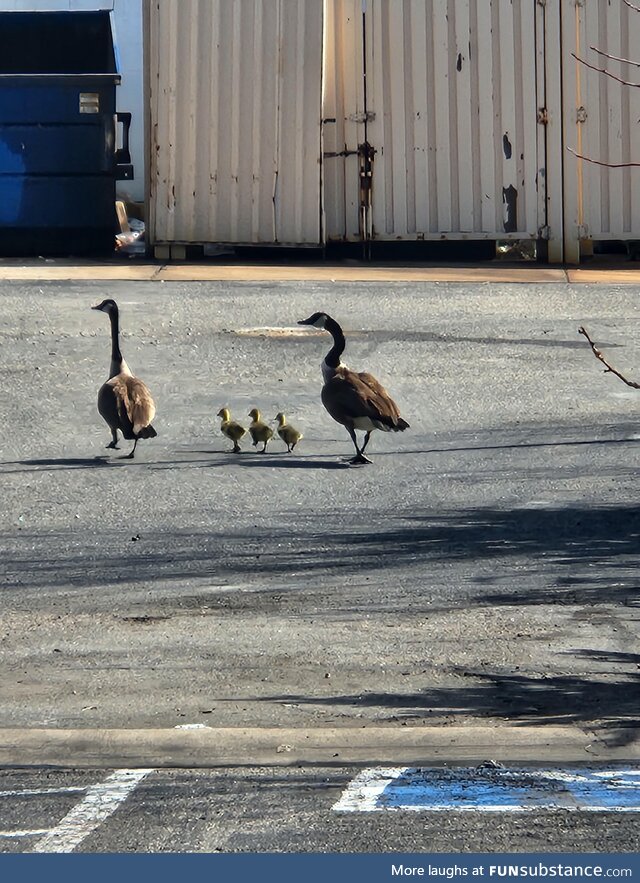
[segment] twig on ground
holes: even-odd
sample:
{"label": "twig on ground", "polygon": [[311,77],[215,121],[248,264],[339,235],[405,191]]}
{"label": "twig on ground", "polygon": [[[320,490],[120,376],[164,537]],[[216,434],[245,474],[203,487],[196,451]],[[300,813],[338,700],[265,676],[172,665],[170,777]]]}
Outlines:
{"label": "twig on ground", "polygon": [[578,329],[578,333],[582,334],[588,341],[595,357],[602,362],[605,367],[605,371],[612,373],[630,387],[637,389],[640,389],[640,383],[629,380],[607,362],[602,353],[595,345],[587,332],[583,326]]}

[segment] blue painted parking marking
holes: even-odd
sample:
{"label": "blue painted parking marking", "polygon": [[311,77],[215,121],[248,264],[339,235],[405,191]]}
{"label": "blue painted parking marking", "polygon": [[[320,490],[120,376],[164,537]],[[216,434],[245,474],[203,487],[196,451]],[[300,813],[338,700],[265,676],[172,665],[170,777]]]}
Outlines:
{"label": "blue painted parking marking", "polygon": [[376,768],[364,770],[349,785],[332,809],[339,812],[415,811],[523,812],[537,810],[559,810],[601,812],[640,812],[640,770],[628,768],[567,767],[542,769],[526,768],[507,768],[492,763],[471,768]]}

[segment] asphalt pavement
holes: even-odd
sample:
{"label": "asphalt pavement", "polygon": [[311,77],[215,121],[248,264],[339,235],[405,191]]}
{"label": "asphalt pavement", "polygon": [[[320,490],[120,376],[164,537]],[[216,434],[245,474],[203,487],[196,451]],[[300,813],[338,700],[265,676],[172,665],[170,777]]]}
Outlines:
{"label": "asphalt pavement", "polygon": [[[171,728],[178,726],[322,728],[575,727],[604,744],[637,746],[639,665],[637,568],[640,522],[636,500],[638,392],[603,372],[576,328],[584,324],[618,369],[638,381],[637,284],[573,284],[551,276],[545,282],[337,281],[164,281],[154,279],[0,281],[2,327],[0,471],[3,501],[0,510],[0,706],[5,730]],[[368,449],[374,464],[350,468],[351,442],[320,405],[320,364],[331,340],[295,324],[318,309],[331,313],[346,329],[348,366],[374,373],[389,389],[412,428],[401,434],[375,434]],[[133,462],[104,447],[110,438],[94,404],[109,365],[108,319],[88,308],[110,295],[122,306],[122,351],[133,371],[147,382],[157,402],[156,439],[140,442]],[[242,422],[255,405],[271,420],[282,409],[305,437],[292,455],[276,440],[262,456],[249,446],[234,456],[214,414],[224,405]],[[530,762],[544,761],[533,745]],[[19,765],[19,734],[12,744]]]}

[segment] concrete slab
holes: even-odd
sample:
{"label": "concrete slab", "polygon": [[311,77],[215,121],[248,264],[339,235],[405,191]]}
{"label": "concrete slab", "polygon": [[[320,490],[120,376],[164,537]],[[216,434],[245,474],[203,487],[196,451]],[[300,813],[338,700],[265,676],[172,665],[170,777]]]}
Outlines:
{"label": "concrete slab", "polygon": [[20,265],[0,264],[0,281],[66,281],[95,280],[208,281],[228,282],[235,281],[270,282],[303,281],[328,282],[424,282],[564,283],[568,280],[565,270],[537,267],[520,267],[514,268],[495,266],[467,267],[415,267],[363,265],[346,266],[338,265],[288,265],[158,264],[87,264],[39,263]]}
{"label": "concrete slab", "polygon": [[636,269],[602,269],[570,269],[566,271],[567,279],[570,283],[609,284],[640,284],[640,270]]}
{"label": "concrete slab", "polygon": [[640,759],[639,731],[626,728],[622,739],[612,731],[601,736],[572,726],[526,727],[372,727],[264,728],[125,729],[0,729],[0,766],[48,766],[92,769],[130,767],[208,768],[222,766],[288,766],[292,764],[386,764],[481,763],[488,760],[504,763],[515,761],[533,763],[601,761],[628,761]]}
{"label": "concrete slab", "polygon": [[159,272],[158,279],[177,281],[325,281],[346,282],[350,281],[393,282],[520,282],[551,283],[566,282],[565,270],[537,268],[469,267],[398,267],[361,265],[353,266],[241,266],[232,265],[224,266],[180,265],[174,264],[165,266]]}
{"label": "concrete slab", "polygon": [[18,282],[51,281],[74,281],[129,280],[148,281],[155,278],[160,268],[156,265],[112,265],[108,264],[80,265],[39,264],[26,266],[14,266],[0,265],[0,280]]}

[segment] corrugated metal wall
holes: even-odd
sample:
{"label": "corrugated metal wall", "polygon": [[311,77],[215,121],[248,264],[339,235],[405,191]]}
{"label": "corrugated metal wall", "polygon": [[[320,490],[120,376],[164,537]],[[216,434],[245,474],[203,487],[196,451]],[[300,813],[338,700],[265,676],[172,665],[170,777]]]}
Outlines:
{"label": "corrugated metal wall", "polygon": [[362,0],[325,0],[324,68],[323,110],[324,126],[323,188],[325,231],[328,239],[360,239],[359,176],[356,148],[364,139],[364,125],[356,121],[364,114],[363,40],[363,23]]}
{"label": "corrugated metal wall", "polygon": [[[147,0],[145,17],[149,152],[149,238],[152,243],[320,244],[332,239],[548,238],[551,259],[578,260],[582,240],[640,238],[640,172],[630,168],[613,170],[571,157],[569,146],[598,161],[640,162],[640,92],[582,66],[570,57],[573,50],[626,81],[640,81],[640,70],[619,59],[636,59],[640,42],[640,15],[623,2],[470,0]],[[363,144],[374,150],[370,192],[363,188]],[[596,55],[591,45],[616,59]]]}
{"label": "corrugated metal wall", "polygon": [[597,53],[593,47],[614,58],[640,61],[640,14],[621,1],[577,4],[572,0],[563,0],[562,11],[563,92],[564,98],[565,145],[597,162],[580,161],[567,153],[565,157],[565,220],[567,227],[566,255],[578,259],[577,239],[617,239],[640,238],[640,170],[636,168],[606,168],[596,162],[621,163],[640,162],[640,89],[626,86],[602,73],[587,68],[571,57],[572,51],[596,67],[607,70],[617,77],[628,82],[640,83],[640,67]]}
{"label": "corrugated metal wall", "polygon": [[321,102],[323,5],[315,0],[153,0],[146,6],[150,163],[149,200],[149,234],[150,242],[280,244],[318,244],[321,240],[320,211]]}
{"label": "corrugated metal wall", "polygon": [[378,238],[450,232],[496,235],[536,236],[538,232],[536,86],[535,63],[536,3],[514,3],[510,0],[377,0],[371,2],[370,32],[367,36],[367,104],[376,115],[368,129],[369,140],[379,153],[374,165],[373,224]]}

